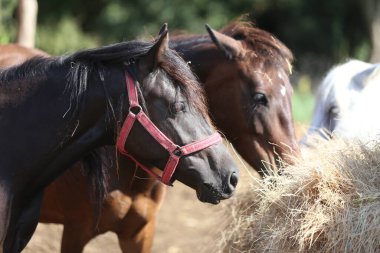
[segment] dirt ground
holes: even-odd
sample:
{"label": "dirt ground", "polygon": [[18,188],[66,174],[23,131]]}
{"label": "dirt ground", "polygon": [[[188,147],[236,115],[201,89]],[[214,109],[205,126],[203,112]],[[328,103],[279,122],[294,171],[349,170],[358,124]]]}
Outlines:
{"label": "dirt ground", "polygon": [[[169,187],[165,201],[159,213],[155,239],[153,247],[153,253],[179,253],[210,252],[210,248],[219,238],[220,233],[225,223],[225,214],[223,211],[223,206],[229,205],[233,199],[223,201],[218,205],[205,204],[198,201],[194,191],[180,183],[176,182],[174,187]],[[59,253],[61,235],[63,230],[62,225],[48,224],[39,224],[35,233],[32,239],[23,253]],[[117,238],[115,234],[109,232],[94,239],[85,248],[85,253],[120,253],[121,251],[118,246]],[[244,179],[239,181],[238,191],[243,188],[249,178],[243,165],[242,166],[241,172]]]}
{"label": "dirt ground", "polygon": [[[220,207],[201,203],[197,200],[195,195],[192,190],[186,187],[181,184],[177,183],[174,188],[169,188],[166,200],[159,214],[155,240],[153,250],[156,253],[167,253],[194,252],[194,248],[202,245],[208,243],[213,240],[212,235],[209,230],[213,231],[216,221],[214,213],[219,211]],[[59,247],[62,230],[62,225],[40,224],[37,230],[27,248],[22,252],[29,253],[50,253],[59,252]],[[101,253],[108,252],[117,253],[121,252],[118,246],[117,238],[114,233],[109,232],[96,238],[87,245],[85,249],[85,253]]]}
{"label": "dirt ground", "polygon": [[[169,187],[165,201],[159,213],[155,239],[153,247],[153,253],[208,253],[217,252],[214,246],[220,240],[220,236],[226,221],[226,214],[223,207],[232,203],[233,199],[223,201],[218,206],[202,203],[197,199],[194,191],[178,182],[173,187]],[[62,225],[54,225],[39,224],[36,232],[23,253],[59,253]],[[117,238],[114,233],[109,232],[92,240],[86,247],[84,253],[120,253],[121,251],[118,246]],[[237,192],[241,191],[252,182],[251,177],[258,177],[255,172],[245,164],[231,151],[240,165],[241,177],[238,187]],[[307,125],[296,125],[296,132],[297,138],[300,139],[307,130]]]}

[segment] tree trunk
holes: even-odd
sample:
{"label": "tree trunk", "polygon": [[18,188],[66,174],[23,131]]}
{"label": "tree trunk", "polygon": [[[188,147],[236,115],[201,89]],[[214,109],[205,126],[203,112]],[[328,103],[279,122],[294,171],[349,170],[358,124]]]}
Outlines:
{"label": "tree trunk", "polygon": [[371,35],[371,39],[372,51],[370,58],[370,62],[375,63],[380,62],[380,1],[378,0],[364,0],[362,3],[364,14],[366,18],[367,24],[367,26]]}
{"label": "tree trunk", "polygon": [[375,63],[376,63],[380,62],[380,16],[377,16],[372,23],[371,28],[372,38],[372,46],[373,44],[372,52],[370,60],[370,62]]}
{"label": "tree trunk", "polygon": [[18,11],[18,28],[16,42],[17,43],[23,46],[32,48],[35,44],[35,35],[36,31],[37,19],[38,5],[37,0],[19,0]]}

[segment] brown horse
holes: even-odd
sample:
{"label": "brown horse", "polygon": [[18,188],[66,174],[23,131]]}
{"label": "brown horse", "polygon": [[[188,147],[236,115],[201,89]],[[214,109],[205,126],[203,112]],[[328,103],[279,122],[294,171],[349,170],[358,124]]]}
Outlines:
{"label": "brown horse", "polygon": [[[172,45],[191,65],[204,84],[213,118],[219,127],[247,162],[261,172],[263,160],[276,165],[276,156],[286,159],[285,152],[298,152],[293,126],[291,108],[291,98],[292,88],[288,79],[292,58],[291,52],[269,33],[242,22],[235,22],[222,29],[220,33],[209,29],[209,35],[185,35],[177,37]],[[65,224],[62,242],[62,252],[81,252],[86,243],[96,235],[112,230],[118,235],[120,246],[124,252],[150,252],[154,232],[155,218],[165,191],[164,186],[146,175],[125,159],[119,161],[119,166],[128,166],[131,170],[118,170],[123,174],[110,173],[109,182],[109,194],[104,202],[102,212],[95,230],[93,229],[95,217],[92,213],[92,204],[88,193],[90,188],[84,163],[78,163],[46,189],[40,221]]]}
{"label": "brown horse", "polygon": [[19,64],[30,58],[34,57],[35,56],[48,56],[48,54],[40,50],[32,48],[28,48],[24,47],[14,44],[8,44],[6,45],[0,45],[0,67],[6,67]]}
{"label": "brown horse", "polygon": [[266,169],[263,165],[263,160],[274,166],[279,163],[280,158],[291,164],[292,156],[299,154],[299,149],[295,135],[291,107],[291,98],[293,90],[288,77],[291,72],[292,54],[288,48],[271,34],[254,26],[249,23],[236,21],[228,25],[219,32],[213,30],[206,25],[209,35],[183,35],[173,38],[171,47],[182,54],[183,58],[192,65],[192,70],[197,74],[204,86],[211,114],[217,126],[221,130],[243,158],[262,175],[266,174]]}
{"label": "brown horse", "polygon": [[[39,222],[64,224],[64,228],[61,245],[61,252],[82,252],[87,242],[97,235],[110,231],[116,232],[122,252],[150,252],[152,245],[155,226],[156,215],[162,203],[166,190],[164,185],[152,178],[145,172],[136,168],[134,164],[123,156],[118,156],[118,165],[121,169],[117,170],[113,164],[104,165],[113,170],[109,174],[108,187],[109,193],[104,201],[99,219],[92,211],[94,207],[91,199],[91,184],[88,179],[86,165],[83,161],[79,162],[72,167],[46,189]],[[110,146],[107,155],[115,158]],[[102,155],[108,151],[104,149]]]}

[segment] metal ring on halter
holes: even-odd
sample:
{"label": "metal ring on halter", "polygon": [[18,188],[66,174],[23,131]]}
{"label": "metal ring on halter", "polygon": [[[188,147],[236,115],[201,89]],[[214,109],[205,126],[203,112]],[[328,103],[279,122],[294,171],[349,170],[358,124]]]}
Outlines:
{"label": "metal ring on halter", "polygon": [[136,115],[142,111],[142,107],[139,105],[133,105],[135,106],[131,106],[129,109],[129,113],[130,112],[135,115]]}
{"label": "metal ring on halter", "polygon": [[181,148],[178,146],[177,147],[175,150],[174,149],[172,153],[176,156],[179,157],[181,157],[183,153],[182,152]]}

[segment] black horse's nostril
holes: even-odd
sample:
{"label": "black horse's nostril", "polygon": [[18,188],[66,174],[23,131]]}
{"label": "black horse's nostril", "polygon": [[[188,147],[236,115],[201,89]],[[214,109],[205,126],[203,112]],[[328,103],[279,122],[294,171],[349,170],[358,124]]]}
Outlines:
{"label": "black horse's nostril", "polygon": [[239,173],[235,171],[231,173],[228,179],[228,184],[226,181],[226,184],[224,188],[223,189],[223,195],[221,195],[225,198],[229,198],[232,195],[235,190],[236,187],[238,183],[239,177]]}
{"label": "black horse's nostril", "polygon": [[231,190],[234,190],[236,188],[238,181],[239,177],[238,179],[238,176],[236,172],[233,172],[230,177],[230,180],[229,181]]}

